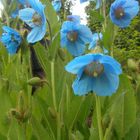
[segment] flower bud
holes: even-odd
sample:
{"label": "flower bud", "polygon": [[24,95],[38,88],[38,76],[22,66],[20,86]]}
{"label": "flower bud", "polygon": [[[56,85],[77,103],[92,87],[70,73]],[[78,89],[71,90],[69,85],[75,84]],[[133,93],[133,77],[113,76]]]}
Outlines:
{"label": "flower bud", "polygon": [[47,83],[47,81],[45,80],[43,80],[38,77],[34,77],[30,79],[26,82],[30,85],[33,86],[39,86],[43,84],[41,83]]}
{"label": "flower bud", "polygon": [[48,111],[50,115],[53,119],[56,119],[57,115],[57,113],[53,108],[49,107],[48,110]]}
{"label": "flower bud", "polygon": [[58,54],[63,62],[64,60],[65,62],[66,56],[65,51],[61,48],[58,49]]}
{"label": "flower bud", "polygon": [[130,68],[132,70],[137,70],[137,63],[132,59],[128,59],[127,64],[129,69]]}

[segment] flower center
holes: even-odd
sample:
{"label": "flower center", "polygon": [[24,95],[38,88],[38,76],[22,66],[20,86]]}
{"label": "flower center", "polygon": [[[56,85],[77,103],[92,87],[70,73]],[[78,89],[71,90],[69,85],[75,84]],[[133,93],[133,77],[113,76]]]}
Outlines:
{"label": "flower center", "polygon": [[86,74],[90,76],[96,77],[103,73],[104,69],[104,68],[103,64],[102,64],[97,61],[93,62],[87,65],[84,70],[85,74]]}
{"label": "flower center", "polygon": [[32,18],[32,22],[36,25],[41,25],[42,24],[42,20],[40,15],[37,13],[35,13]]}
{"label": "flower center", "polygon": [[121,7],[117,8],[115,11],[115,15],[117,19],[121,19],[125,14],[124,9]]}
{"label": "flower center", "polygon": [[71,31],[67,33],[67,37],[69,41],[74,42],[76,41],[78,37],[78,33],[75,31]]}

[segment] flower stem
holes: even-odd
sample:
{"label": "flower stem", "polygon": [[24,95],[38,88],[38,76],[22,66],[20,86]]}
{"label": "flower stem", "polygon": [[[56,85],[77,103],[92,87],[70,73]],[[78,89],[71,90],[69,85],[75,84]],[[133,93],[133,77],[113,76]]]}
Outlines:
{"label": "flower stem", "polygon": [[52,61],[51,64],[51,81],[52,89],[53,103],[55,111],[57,111],[56,99],[55,92],[55,80],[54,73],[55,75],[54,70],[54,61]]}
{"label": "flower stem", "polygon": [[60,113],[58,113],[57,116],[57,140],[61,140],[61,126]]}
{"label": "flower stem", "polygon": [[96,103],[96,107],[97,119],[98,127],[99,135],[99,139],[102,140],[103,140],[103,134],[101,122],[101,108],[100,101],[99,97],[95,95]]}

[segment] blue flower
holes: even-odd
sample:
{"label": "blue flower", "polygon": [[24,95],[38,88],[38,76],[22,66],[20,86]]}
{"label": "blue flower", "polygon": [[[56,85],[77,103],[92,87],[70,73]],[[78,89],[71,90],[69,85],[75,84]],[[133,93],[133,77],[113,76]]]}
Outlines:
{"label": "blue flower", "polygon": [[2,29],[3,27],[4,33],[2,33],[2,37],[1,35],[0,41],[5,45],[7,49],[10,54],[15,54],[16,53],[19,46],[21,42],[21,38],[20,34],[13,29],[7,26],[3,26]]}
{"label": "blue flower", "polygon": [[[102,33],[94,33],[93,36],[92,41],[91,41],[88,49],[91,50],[95,50],[99,48],[101,48],[102,49],[99,45],[98,47],[99,43],[99,41],[101,41],[103,37]],[[103,52],[106,54],[108,53],[108,50],[103,47]]]}
{"label": "blue flower", "polygon": [[93,37],[91,44],[90,42],[89,49],[92,49],[96,47],[94,46],[97,46],[99,41],[102,40],[103,35],[101,34],[103,33],[95,33],[94,32]]}
{"label": "blue flower", "polygon": [[77,76],[76,80],[73,83],[72,87],[74,91],[75,95],[84,95],[90,92],[95,92],[97,95],[102,96],[107,96],[111,95],[117,91],[119,84],[119,75],[122,73],[121,66],[116,60],[109,56],[101,54],[86,54],[88,55],[80,56],[76,58],[66,65],[65,70],[73,74],[76,74]]}
{"label": "blue flower", "polygon": [[75,22],[67,21],[63,23],[61,30],[61,47],[66,47],[69,52],[74,56],[78,56],[83,54],[85,50],[86,44],[90,42],[91,42],[92,38],[92,33],[88,27],[84,25],[79,24],[75,24]]}
{"label": "blue flower", "polygon": [[52,5],[55,11],[58,12],[59,12],[62,6],[61,0],[53,0],[52,3]]}
{"label": "blue flower", "polygon": [[22,20],[32,28],[31,32],[29,33],[27,37],[27,41],[30,43],[34,43],[41,40],[45,35],[46,33],[46,19],[44,11],[45,7],[39,0],[28,0],[29,4],[32,8],[26,8],[19,11],[19,18]]}
{"label": "blue flower", "polygon": [[67,18],[68,21],[70,21],[74,22],[78,24],[80,24],[80,16],[76,15],[68,15]]}
{"label": "blue flower", "polygon": [[129,26],[130,23],[133,18],[138,14],[139,10],[139,6],[138,1],[134,0],[115,0],[113,4],[111,5],[110,12],[110,17],[113,23],[122,28]]}
{"label": "blue flower", "polygon": [[[102,3],[102,0],[92,0],[90,1],[94,1],[96,4],[96,5],[95,9],[99,9]],[[80,3],[83,3],[89,1],[89,0],[80,0]]]}
{"label": "blue flower", "polygon": [[27,3],[27,0],[17,0],[17,4],[16,2],[17,6],[15,10],[14,11],[13,13],[12,11],[12,16],[11,14],[12,18],[16,18],[18,16],[19,10],[25,7],[26,7]]}

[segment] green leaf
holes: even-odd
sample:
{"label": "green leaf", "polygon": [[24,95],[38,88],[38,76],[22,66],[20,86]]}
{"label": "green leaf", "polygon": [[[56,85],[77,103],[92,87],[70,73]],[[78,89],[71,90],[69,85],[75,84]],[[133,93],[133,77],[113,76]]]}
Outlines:
{"label": "green leaf", "polygon": [[36,119],[34,118],[36,117],[32,117],[31,121],[33,129],[34,134],[35,134],[38,139],[39,140],[43,140],[44,138],[49,140],[50,138],[49,134],[48,133],[43,127],[40,122]]}
{"label": "green leaf", "polygon": [[128,132],[135,122],[136,120],[136,100],[135,98],[133,89],[131,84],[127,77],[128,76],[122,75],[120,77],[120,84],[118,92],[111,98],[111,102],[113,103],[110,112],[110,116],[112,120],[113,118],[113,126],[116,131],[119,138],[119,139],[124,138],[125,134],[128,133]]}
{"label": "green leaf", "polygon": [[90,129],[90,135],[89,140],[99,140],[99,137],[98,130],[92,127]]}

